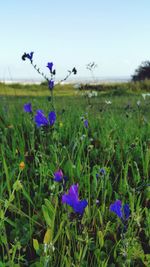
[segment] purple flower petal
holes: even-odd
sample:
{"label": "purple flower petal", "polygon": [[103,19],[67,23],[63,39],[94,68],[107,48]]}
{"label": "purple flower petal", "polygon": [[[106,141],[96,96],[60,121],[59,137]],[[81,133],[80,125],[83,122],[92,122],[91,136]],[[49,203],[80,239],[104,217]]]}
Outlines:
{"label": "purple flower petal", "polygon": [[52,90],[54,86],[54,81],[53,80],[49,80],[48,85],[50,90]]}
{"label": "purple flower petal", "polygon": [[122,218],[123,217],[122,210],[122,202],[120,200],[116,200],[113,204],[110,205],[110,211],[114,212],[119,218]]}
{"label": "purple flower petal", "polygon": [[69,195],[76,201],[80,200],[79,199],[78,190],[78,183],[76,186],[75,184],[71,186],[69,190]]}
{"label": "purple flower petal", "polygon": [[74,203],[74,202],[78,202],[79,201],[78,196],[78,185],[72,185],[69,190],[68,194],[64,194],[62,197],[62,203],[65,203],[73,207]]}
{"label": "purple flower petal", "polygon": [[78,191],[78,184],[76,185],[72,185],[69,190],[69,193],[68,194],[64,194],[62,197],[62,201],[63,205],[65,203],[73,208],[73,209],[76,213],[83,214],[85,207],[86,209],[87,204],[88,204],[86,200],[81,200],[81,201],[79,200]]}
{"label": "purple flower petal", "polygon": [[32,63],[33,56],[33,53],[35,52],[29,52],[31,53],[27,53],[26,56]]}
{"label": "purple flower petal", "polygon": [[32,107],[31,103],[27,103],[25,104],[24,105],[24,111],[28,113],[32,113]]}
{"label": "purple flower petal", "polygon": [[61,182],[63,179],[63,173],[61,169],[59,170],[57,170],[54,174],[54,181],[59,182]]}
{"label": "purple flower petal", "polygon": [[84,120],[84,124],[85,128],[88,128],[88,120],[86,120],[88,119]]}
{"label": "purple flower petal", "polygon": [[50,70],[51,74],[52,72],[53,62],[48,62],[46,67]]}
{"label": "purple flower petal", "polygon": [[123,207],[123,211],[125,219],[128,219],[130,215],[130,209],[128,204],[125,204]]}
{"label": "purple flower petal", "polygon": [[83,214],[84,210],[88,204],[87,200],[80,200],[82,201],[74,202],[72,208],[73,206],[73,208],[76,213]]}
{"label": "purple flower petal", "polygon": [[55,124],[56,118],[56,113],[53,111],[51,111],[48,116],[49,122],[51,127],[52,125],[53,127],[54,122]]}
{"label": "purple flower petal", "polygon": [[72,207],[73,205],[73,201],[72,197],[68,194],[64,194],[63,196],[62,194],[62,202],[63,204],[67,204]]}
{"label": "purple flower petal", "polygon": [[37,110],[36,114],[34,120],[35,118],[35,122],[37,126],[37,127],[46,126],[48,126],[48,121],[44,114],[42,110]]}

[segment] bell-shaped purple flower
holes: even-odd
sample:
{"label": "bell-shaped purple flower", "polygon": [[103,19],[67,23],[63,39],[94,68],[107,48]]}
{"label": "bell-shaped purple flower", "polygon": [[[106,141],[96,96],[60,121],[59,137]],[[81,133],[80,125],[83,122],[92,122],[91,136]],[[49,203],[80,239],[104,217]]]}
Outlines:
{"label": "bell-shaped purple flower", "polygon": [[123,214],[122,213],[122,202],[120,200],[116,200],[113,204],[110,205],[110,211],[114,212],[119,218],[122,218]]}
{"label": "bell-shaped purple flower", "polygon": [[63,178],[63,173],[61,169],[57,170],[54,174],[54,181],[58,182],[62,182]]}
{"label": "bell-shaped purple flower", "polygon": [[79,200],[78,189],[78,184],[76,185],[72,185],[69,190],[68,194],[64,194],[62,197],[62,201],[63,205],[65,203],[73,208],[74,212],[77,213],[81,214],[81,215],[83,214],[85,209],[88,204],[89,203],[85,200]]}
{"label": "bell-shaped purple flower", "polygon": [[24,111],[28,113],[32,113],[32,107],[31,103],[27,103],[25,104],[24,105]]}
{"label": "bell-shaped purple flower", "polygon": [[42,110],[37,110],[36,114],[34,120],[35,118],[35,122],[37,126],[37,127],[46,126],[48,126],[49,123]]}
{"label": "bell-shaped purple flower", "polygon": [[41,110],[37,110],[36,114],[34,118],[35,122],[37,126],[37,127],[48,126],[53,126],[54,122],[55,124],[56,118],[56,113],[53,111],[50,112],[48,116],[48,120],[44,114],[45,113]]}
{"label": "bell-shaped purple flower", "polygon": [[122,206],[122,204],[121,200],[117,200],[112,204],[110,206],[110,211],[114,212],[118,217],[124,221],[128,219],[130,215],[130,209],[128,204],[126,204]]}
{"label": "bell-shaped purple flower", "polygon": [[54,122],[55,124],[56,118],[56,113],[53,111],[51,111],[48,116],[49,122],[51,127],[52,125],[53,127]]}
{"label": "bell-shaped purple flower", "polygon": [[34,52],[31,52],[26,54],[26,58],[28,58],[32,63],[33,57]]}
{"label": "bell-shaped purple flower", "polygon": [[50,73],[52,73],[53,63],[54,62],[48,62],[46,67],[50,70]]}
{"label": "bell-shaped purple flower", "polygon": [[54,81],[53,80],[49,80],[48,85],[50,90],[52,90],[54,86]]}
{"label": "bell-shaped purple flower", "polygon": [[84,123],[85,128],[88,128],[88,120],[86,119],[85,118]]}

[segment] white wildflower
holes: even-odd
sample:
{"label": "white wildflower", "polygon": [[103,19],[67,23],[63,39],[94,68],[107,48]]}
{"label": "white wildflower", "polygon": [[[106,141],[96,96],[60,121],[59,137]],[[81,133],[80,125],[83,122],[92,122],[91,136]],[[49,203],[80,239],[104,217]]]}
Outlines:
{"label": "white wildflower", "polygon": [[109,105],[113,103],[110,101],[105,100],[105,102],[108,106]]}
{"label": "white wildflower", "polygon": [[140,106],[141,102],[139,99],[137,102],[137,106]]}
{"label": "white wildflower", "polygon": [[143,93],[142,96],[145,101],[146,96],[150,96],[150,93]]}

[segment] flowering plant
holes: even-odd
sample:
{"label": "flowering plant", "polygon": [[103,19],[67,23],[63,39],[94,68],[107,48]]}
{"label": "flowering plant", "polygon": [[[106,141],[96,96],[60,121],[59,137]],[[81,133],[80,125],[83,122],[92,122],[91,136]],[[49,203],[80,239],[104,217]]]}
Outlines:
{"label": "flowering plant", "polygon": [[73,208],[74,212],[79,214],[82,215],[83,215],[85,209],[88,204],[87,200],[83,199],[85,200],[79,200],[78,185],[77,183],[77,185],[73,184],[70,188],[68,194],[64,194],[62,197],[62,201],[63,205],[65,203]]}
{"label": "flowering plant", "polygon": [[[27,58],[28,59],[35,70],[47,81],[49,90],[50,90],[51,94],[52,106],[54,110],[53,92],[53,89],[55,85],[55,79],[56,71],[57,70],[53,69],[53,64],[54,66],[53,62],[48,62],[46,66],[49,69],[50,73],[50,78],[47,77],[40,69],[36,64],[34,64],[33,60],[33,56],[34,52],[33,51],[29,53],[27,53],[25,52],[22,56],[22,60],[24,60],[24,62]],[[77,71],[75,67],[74,66],[72,70],[68,70],[68,74],[66,75],[64,79],[60,80],[59,83],[60,83],[67,80],[71,74],[77,75]]]}

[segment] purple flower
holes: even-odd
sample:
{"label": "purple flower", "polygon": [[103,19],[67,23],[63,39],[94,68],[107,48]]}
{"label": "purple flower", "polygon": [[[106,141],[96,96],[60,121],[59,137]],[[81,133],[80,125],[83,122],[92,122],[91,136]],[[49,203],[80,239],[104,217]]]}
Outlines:
{"label": "purple flower", "polygon": [[56,120],[56,113],[53,111],[51,111],[48,116],[49,122],[51,127],[55,122]]}
{"label": "purple flower", "polygon": [[24,111],[28,113],[32,113],[32,107],[31,103],[27,103],[25,104],[24,105]]}
{"label": "purple flower", "polygon": [[118,217],[124,221],[128,219],[130,214],[130,209],[128,204],[126,204],[122,206],[122,202],[120,200],[116,200],[113,204],[110,205],[110,211],[114,212]]}
{"label": "purple flower", "polygon": [[62,201],[63,205],[65,203],[73,208],[74,212],[78,213],[82,215],[83,214],[85,209],[88,204],[87,200],[79,200],[78,189],[78,184],[76,185],[72,185],[69,190],[68,194],[64,194],[62,197]]}
{"label": "purple flower", "polygon": [[63,178],[63,173],[61,169],[57,170],[54,174],[54,181],[58,182],[62,182]]}
{"label": "purple flower", "polygon": [[26,58],[27,58],[32,62],[33,57],[33,53],[35,52],[31,52],[26,54]]}
{"label": "purple flower", "polygon": [[122,218],[123,214],[122,216],[122,202],[120,200],[116,200],[113,204],[110,205],[110,211],[111,211],[115,213],[116,213],[116,215],[120,218]]}
{"label": "purple flower", "polygon": [[38,128],[39,127],[44,126],[48,126],[48,124],[49,124],[47,119],[44,114],[42,110],[37,110],[35,117],[35,122]]}
{"label": "purple flower", "polygon": [[88,120],[86,119],[85,118],[84,123],[85,128],[88,128]]}
{"label": "purple flower", "polygon": [[27,57],[31,62],[32,64],[33,54],[35,52],[31,52],[29,53],[24,53],[22,56],[22,60],[26,60]]}
{"label": "purple flower", "polygon": [[50,90],[52,90],[54,86],[54,81],[53,80],[49,80],[48,85]]}
{"label": "purple flower", "polygon": [[55,124],[56,117],[56,113],[53,111],[50,112],[48,116],[48,120],[44,114],[45,113],[41,110],[37,110],[36,114],[34,120],[35,118],[35,122],[37,126],[37,127],[46,126],[53,126],[54,122]]}
{"label": "purple flower", "polygon": [[103,168],[101,168],[99,172],[100,172],[101,175],[105,175],[106,174],[106,170]]}
{"label": "purple flower", "polygon": [[50,70],[50,73],[52,73],[53,62],[48,62],[46,67]]}

